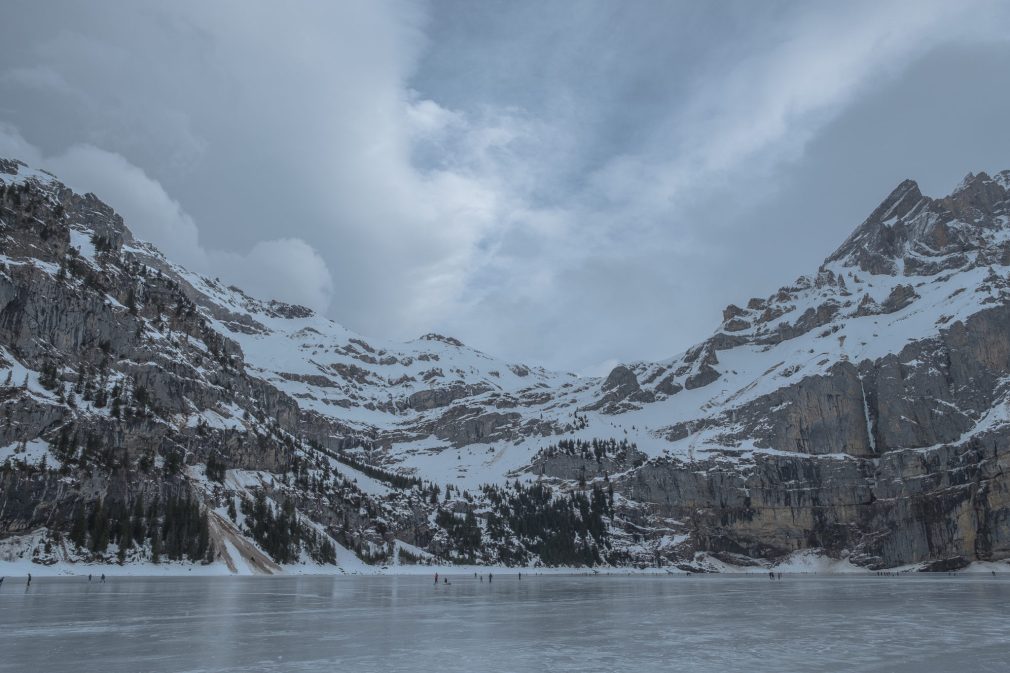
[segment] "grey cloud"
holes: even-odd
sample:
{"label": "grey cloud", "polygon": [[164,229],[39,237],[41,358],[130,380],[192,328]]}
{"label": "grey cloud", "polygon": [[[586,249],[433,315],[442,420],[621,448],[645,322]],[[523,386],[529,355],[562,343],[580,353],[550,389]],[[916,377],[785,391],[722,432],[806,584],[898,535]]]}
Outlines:
{"label": "grey cloud", "polygon": [[[430,330],[449,332],[486,351],[561,368],[594,371],[613,361],[669,356],[709,333],[725,303],[767,292],[815,266],[899,179],[912,176],[943,192],[965,171],[1008,167],[1008,137],[1007,11],[1000,3],[962,3],[581,3],[240,3],[17,3],[0,30],[5,47],[0,73],[0,150],[27,153],[119,207],[137,230],[179,261],[244,286],[253,293],[312,304],[354,330],[403,339]],[[272,282],[242,274],[248,260],[271,267]]]}

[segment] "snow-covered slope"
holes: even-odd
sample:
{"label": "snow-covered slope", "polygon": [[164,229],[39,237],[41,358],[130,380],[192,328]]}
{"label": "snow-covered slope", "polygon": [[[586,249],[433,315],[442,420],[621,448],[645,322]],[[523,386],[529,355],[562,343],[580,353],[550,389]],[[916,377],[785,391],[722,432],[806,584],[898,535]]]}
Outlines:
{"label": "snow-covered slope", "polygon": [[[407,469],[427,479],[444,480],[450,475],[464,488],[502,480],[523,470],[539,450],[562,437],[585,440],[609,436],[632,441],[649,457],[670,456],[686,459],[786,450],[810,453],[872,453],[876,444],[875,415],[862,389],[866,435],[863,449],[783,446],[769,430],[776,405],[761,402],[807,378],[828,377],[842,363],[857,365],[901,353],[912,342],[934,338],[945,329],[1007,299],[1006,265],[1010,262],[1010,220],[1007,203],[1010,171],[993,176],[969,174],[951,195],[941,199],[925,198],[912,180],[900,184],[842,246],[811,275],[802,277],[770,296],[725,308],[723,323],[710,339],[668,360],[617,367],[607,379],[582,378],[500,361],[449,338],[431,334],[406,344],[387,343],[356,334],[305,308],[253,299],[242,292],[165,262],[169,269],[190,284],[211,326],[240,345],[248,371],[296,399],[304,414],[337,422],[332,446],[360,445],[371,449],[371,460]],[[975,409],[973,421],[997,422],[1000,410]],[[146,245],[136,251],[160,256]]]}
{"label": "snow-covered slope", "polygon": [[[503,479],[526,465],[537,451],[563,437],[587,440],[610,436],[635,442],[646,455],[702,458],[711,453],[797,450],[777,443],[765,431],[772,406],[758,423],[747,421],[766,398],[809,377],[828,377],[842,363],[857,365],[904,352],[910,342],[927,340],[984,309],[1006,302],[1010,233],[1007,199],[1010,171],[993,176],[971,174],[948,198],[924,198],[913,181],[903,182],[814,274],[799,278],[770,297],[749,299],[743,307],[727,306],[722,324],[710,339],[664,362],[623,365],[605,379],[582,378],[504,363],[446,337],[430,335],[404,345],[363,338],[306,309],[252,299],[241,292],[173,266],[214,309],[204,311],[216,329],[240,344],[249,371],[296,399],[304,411],[338,421],[345,430],[339,439],[384,449],[372,458],[406,467],[429,479],[444,479],[449,472],[467,486]],[[866,454],[876,442],[873,414],[863,390]],[[976,409],[975,422],[987,416],[989,409]],[[832,451],[799,447],[802,452],[828,453]]]}

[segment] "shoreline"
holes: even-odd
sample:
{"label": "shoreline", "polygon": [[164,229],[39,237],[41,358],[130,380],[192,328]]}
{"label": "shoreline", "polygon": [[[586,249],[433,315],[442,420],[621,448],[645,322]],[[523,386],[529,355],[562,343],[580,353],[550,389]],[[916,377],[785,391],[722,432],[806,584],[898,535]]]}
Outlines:
{"label": "shoreline", "polygon": [[[706,564],[693,573],[674,567],[650,567],[646,568],[612,567],[587,568],[569,567],[444,566],[410,565],[371,566],[363,564],[352,567],[308,565],[284,565],[280,573],[232,573],[224,563],[218,562],[206,565],[179,562],[118,564],[60,563],[49,565],[36,564],[29,561],[0,561],[0,578],[26,578],[29,573],[38,578],[100,576],[104,573],[109,577],[258,577],[265,578],[309,576],[331,577],[370,576],[433,576],[436,572],[441,576],[457,577],[490,574],[513,577],[521,573],[525,576],[544,575],[679,576],[683,577],[713,575],[766,576],[770,572],[783,575],[854,576],[876,577],[878,572],[888,576],[916,575],[939,576],[950,574],[946,571],[920,571],[924,564],[916,564],[878,571],[859,567],[832,559],[805,557],[798,562],[794,559],[772,566],[731,566],[720,563],[717,568]],[[1010,574],[1010,561],[978,561],[952,573],[969,575]]]}

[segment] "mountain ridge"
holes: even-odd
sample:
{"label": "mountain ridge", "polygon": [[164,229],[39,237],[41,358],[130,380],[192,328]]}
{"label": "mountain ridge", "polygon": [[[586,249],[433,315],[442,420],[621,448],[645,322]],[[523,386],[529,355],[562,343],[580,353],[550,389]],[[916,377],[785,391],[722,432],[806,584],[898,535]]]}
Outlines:
{"label": "mountain ridge", "polygon": [[[199,502],[209,520],[207,548],[222,557],[239,545],[266,548],[265,535],[235,510],[300,531],[299,548],[270,554],[275,562],[322,563],[333,548],[345,562],[440,559],[444,561],[638,564],[660,562],[701,570],[717,562],[760,563],[811,549],[869,567],[992,560],[1010,556],[1006,478],[1010,357],[1010,172],[970,174],[948,197],[923,197],[914,181],[903,181],[817,270],[767,297],[728,307],[712,337],[666,360],[618,365],[605,377],[579,377],[501,361],[436,333],[396,345],[362,337],[303,307],[261,300],[173,264],[152,246],[136,240],[115,212],[92,195],[77,196],[51,176],[10,160],[0,160],[4,268],[0,291],[0,356],[11,375],[3,396],[7,421],[0,429],[5,492],[0,536],[66,529],[78,512],[110,499],[124,508],[183,496]],[[516,513],[531,505],[556,523],[531,532]],[[68,494],[51,505],[38,497],[36,489],[61,483]],[[137,554],[153,554],[152,538],[135,541]]]}

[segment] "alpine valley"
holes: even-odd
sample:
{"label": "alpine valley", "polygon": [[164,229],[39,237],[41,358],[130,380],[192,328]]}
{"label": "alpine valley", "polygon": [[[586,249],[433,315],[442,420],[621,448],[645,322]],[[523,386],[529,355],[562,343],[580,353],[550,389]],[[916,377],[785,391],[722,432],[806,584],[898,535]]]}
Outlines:
{"label": "alpine valley", "polygon": [[11,159],[0,166],[0,561],[61,565],[84,562],[187,568],[209,563],[225,572],[332,572],[426,565],[673,567],[691,571],[770,566],[785,559],[820,558],[850,567],[948,570],[1010,556],[1010,172],[969,175],[950,196],[925,197],[913,181],[902,182],[820,267],[769,296],[730,306],[711,338],[666,361],[627,363],[600,380],[504,362],[435,333],[401,345],[364,338],[305,308],[257,298],[172,263],[151,245],[137,240],[115,212],[92,194],[77,195],[50,175]]}

